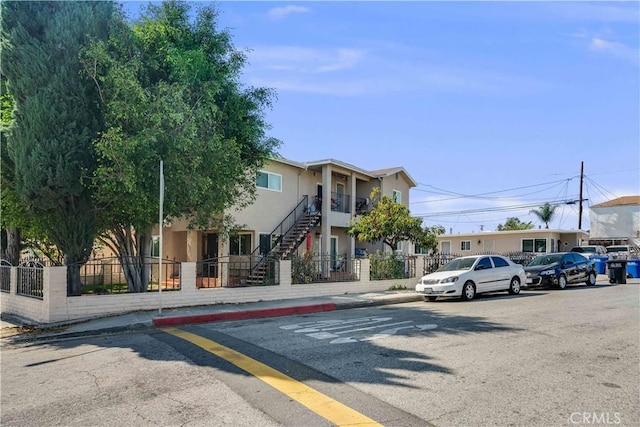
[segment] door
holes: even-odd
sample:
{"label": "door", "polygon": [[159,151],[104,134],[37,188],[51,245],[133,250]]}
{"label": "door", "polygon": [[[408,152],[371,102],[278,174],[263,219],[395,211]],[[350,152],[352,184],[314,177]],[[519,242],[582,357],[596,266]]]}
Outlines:
{"label": "door", "polygon": [[584,280],[587,276],[588,272],[588,266],[590,262],[585,257],[581,255],[576,253],[572,253],[571,255],[574,261],[576,268],[576,275],[573,279],[573,281],[580,281]]}
{"label": "door", "polygon": [[346,212],[346,207],[344,203],[344,194],[345,188],[344,184],[340,183],[336,183],[336,195],[337,193],[336,202],[337,206],[336,210],[340,212]]}
{"label": "door", "polygon": [[493,290],[496,286],[496,279],[494,275],[494,271],[493,266],[489,257],[484,257],[480,259],[475,268],[473,276],[476,286],[477,293],[485,292]]}
{"label": "door", "polygon": [[441,250],[440,252],[444,254],[450,254],[451,252],[451,242],[449,241],[442,241],[441,244]]}
{"label": "door", "polygon": [[576,281],[578,277],[579,273],[578,269],[580,265],[577,265],[572,253],[567,253],[569,254],[564,255],[562,259],[561,266],[565,274],[568,283],[572,283]]}
{"label": "door", "polygon": [[512,271],[509,267],[509,263],[502,258],[498,257],[491,257],[494,267],[493,271],[496,278],[495,286],[492,288],[495,290],[504,290],[510,288],[511,279],[512,275]]}
{"label": "door", "polygon": [[203,236],[202,255],[202,261],[211,260],[211,262],[207,262],[203,263],[203,276],[208,277],[218,277],[218,233],[208,233]]}
{"label": "door", "polygon": [[317,184],[316,198],[315,199],[316,209],[321,212],[322,202],[323,192],[323,188],[322,184]]}

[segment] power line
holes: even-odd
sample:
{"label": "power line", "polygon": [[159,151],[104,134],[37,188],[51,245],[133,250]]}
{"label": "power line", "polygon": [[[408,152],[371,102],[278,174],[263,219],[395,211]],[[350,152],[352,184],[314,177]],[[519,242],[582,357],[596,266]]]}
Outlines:
{"label": "power line", "polygon": [[[466,214],[483,214],[489,212],[514,211],[523,210],[529,208],[540,207],[540,202],[534,203],[517,205],[497,207],[481,208],[465,210],[441,212],[414,214],[411,216],[426,218],[440,216],[446,216]],[[551,205],[562,205],[567,204],[573,200],[554,200],[547,202]]]}
{"label": "power line", "polygon": [[[519,187],[503,190],[494,191],[472,195],[445,190],[431,185],[418,182],[419,185],[421,185],[432,188],[441,192],[442,193],[431,192],[431,193],[444,195],[447,194],[456,195],[454,197],[432,200],[426,200],[411,202],[409,204],[432,203],[452,200],[464,198],[481,199],[503,199],[517,197],[534,194],[551,189],[557,185],[563,184],[568,185],[568,182],[576,178],[575,176],[571,178],[532,185]],[[555,185],[536,192],[520,195],[516,195],[496,197],[483,197],[489,195],[524,189],[538,187],[553,184]],[[430,193],[431,191],[415,188],[412,191],[418,191]]]}

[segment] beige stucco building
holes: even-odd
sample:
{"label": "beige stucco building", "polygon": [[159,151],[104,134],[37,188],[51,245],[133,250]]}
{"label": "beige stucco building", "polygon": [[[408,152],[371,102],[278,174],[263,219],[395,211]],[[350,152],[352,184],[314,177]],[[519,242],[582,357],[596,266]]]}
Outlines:
{"label": "beige stucco building", "polygon": [[[194,262],[225,256],[237,257],[268,254],[274,241],[288,233],[298,253],[311,252],[315,254],[354,256],[356,249],[377,250],[383,247],[357,242],[345,233],[350,221],[372,206],[368,198],[375,187],[379,187],[382,193],[407,206],[409,202],[409,189],[418,185],[403,167],[398,167],[374,171],[368,171],[334,159],[329,159],[302,163],[281,158],[273,158],[265,164],[256,179],[257,197],[254,203],[239,211],[231,212],[237,224],[244,224],[239,234],[225,240],[216,229],[203,231],[189,229],[186,221],[176,221],[163,228],[163,257],[182,262]],[[304,227],[291,231],[290,227],[300,220],[301,216],[309,216]]]}
{"label": "beige stucco building", "polygon": [[504,254],[514,252],[547,253],[566,251],[570,250],[573,246],[577,246],[587,242],[590,235],[585,231],[577,230],[535,229],[530,230],[498,231],[444,235],[438,236],[438,252],[466,255],[489,252]]}

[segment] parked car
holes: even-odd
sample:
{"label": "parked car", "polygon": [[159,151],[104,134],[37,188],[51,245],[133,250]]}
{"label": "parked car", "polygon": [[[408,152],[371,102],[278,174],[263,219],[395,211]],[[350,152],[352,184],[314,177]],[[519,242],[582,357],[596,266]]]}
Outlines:
{"label": "parked car", "polygon": [[578,246],[574,247],[569,251],[573,252],[580,253],[586,257],[591,258],[594,256],[607,256],[607,250],[604,246],[598,245],[590,245],[588,246]]}
{"label": "parked car", "polygon": [[640,254],[640,249],[633,245],[612,245],[607,247],[607,254],[610,259],[635,259],[639,258]]}
{"label": "parked car", "polygon": [[479,293],[498,291],[507,291],[511,294],[518,294],[525,279],[525,273],[522,265],[516,264],[507,258],[497,255],[478,255],[457,258],[444,265],[434,272],[422,277],[415,288],[417,293],[422,294],[425,300],[434,301],[440,296],[453,297],[460,297],[464,300],[471,300]]}
{"label": "parked car", "polygon": [[541,255],[535,258],[529,263],[524,268],[526,275],[526,279],[524,283],[524,287],[546,286],[557,286],[561,289],[565,289],[567,284],[584,282],[588,285],[595,285],[597,276],[597,272],[595,266],[595,262],[585,257],[581,254],[573,252],[562,252]]}

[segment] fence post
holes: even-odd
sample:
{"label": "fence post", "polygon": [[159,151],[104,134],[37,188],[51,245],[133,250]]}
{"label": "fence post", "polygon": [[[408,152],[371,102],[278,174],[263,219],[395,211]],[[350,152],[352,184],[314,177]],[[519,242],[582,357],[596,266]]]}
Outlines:
{"label": "fence post", "polygon": [[[69,320],[67,313],[67,303],[68,299],[67,292],[67,266],[58,266],[54,267],[44,267],[43,276],[43,311],[41,315],[42,322],[49,323],[66,320]],[[75,298],[82,298],[82,296],[76,296]]]}
{"label": "fence post", "polygon": [[291,288],[292,282],[292,268],[290,260],[279,260],[279,286],[282,287]]}
{"label": "fence post", "polygon": [[18,269],[16,266],[12,266],[11,268],[10,266],[10,294],[13,295],[17,295],[17,275]]}
{"label": "fence post", "polygon": [[426,255],[422,255],[417,258],[416,266],[415,277],[420,278],[425,274],[426,259]]}
{"label": "fence post", "polygon": [[364,284],[368,285],[370,281],[370,273],[371,263],[369,258],[363,258],[359,261],[361,262],[360,267],[360,282]]}
{"label": "fence post", "polygon": [[181,262],[180,267],[180,291],[186,293],[193,293],[197,290],[196,279],[197,274],[196,271],[196,262]]}

